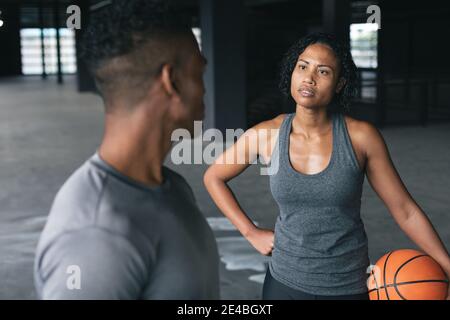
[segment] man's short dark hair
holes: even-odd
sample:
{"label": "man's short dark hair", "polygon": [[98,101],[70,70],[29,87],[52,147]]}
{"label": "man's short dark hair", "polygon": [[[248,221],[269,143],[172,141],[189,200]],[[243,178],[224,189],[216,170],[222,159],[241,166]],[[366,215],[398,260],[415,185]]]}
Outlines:
{"label": "man's short dark hair", "polygon": [[99,90],[107,104],[118,96],[124,97],[128,96],[130,104],[136,103],[142,98],[149,86],[153,77],[159,73],[161,66],[165,63],[176,65],[182,63],[182,54],[180,48],[180,40],[192,33],[187,17],[179,12],[166,0],[111,0],[111,3],[91,13],[89,24],[83,36],[81,47],[81,57],[87,64],[94,76]]}

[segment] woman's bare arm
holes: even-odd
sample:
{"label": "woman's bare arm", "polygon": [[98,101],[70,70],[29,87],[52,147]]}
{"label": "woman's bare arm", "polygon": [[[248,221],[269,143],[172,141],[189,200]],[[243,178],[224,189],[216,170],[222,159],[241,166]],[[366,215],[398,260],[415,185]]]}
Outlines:
{"label": "woman's bare arm", "polygon": [[[213,165],[209,167],[204,176],[204,183],[213,200],[221,211],[250,243],[261,253],[265,255],[269,255],[273,247],[273,231],[269,230],[260,229],[255,226],[252,221],[245,213],[238,202],[232,191],[226,183],[240,174],[262,153],[257,147],[266,145],[259,140],[261,130],[269,130],[280,124],[282,117],[280,116],[271,121],[264,122],[248,130],[239,138],[237,142],[216,159]],[[273,137],[268,136],[271,142]]]}
{"label": "woman's bare arm", "polygon": [[444,245],[430,221],[426,215],[414,200],[404,185],[393,164],[385,143],[381,135],[376,128],[369,124],[365,123],[360,127],[364,132],[364,137],[365,155],[367,160],[366,173],[369,181],[372,187],[386,205],[395,220],[408,237],[420,247],[424,251],[440,264],[445,272],[450,278],[450,257]]}

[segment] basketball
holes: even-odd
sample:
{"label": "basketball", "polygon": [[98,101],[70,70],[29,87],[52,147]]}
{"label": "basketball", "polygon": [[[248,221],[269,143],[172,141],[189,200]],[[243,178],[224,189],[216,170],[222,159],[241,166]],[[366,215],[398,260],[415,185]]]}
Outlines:
{"label": "basketball", "polygon": [[379,259],[371,271],[368,281],[369,296],[371,300],[445,300],[448,292],[448,280],[445,273],[437,262],[428,255],[416,250],[408,249],[402,249],[394,251],[388,253]]}

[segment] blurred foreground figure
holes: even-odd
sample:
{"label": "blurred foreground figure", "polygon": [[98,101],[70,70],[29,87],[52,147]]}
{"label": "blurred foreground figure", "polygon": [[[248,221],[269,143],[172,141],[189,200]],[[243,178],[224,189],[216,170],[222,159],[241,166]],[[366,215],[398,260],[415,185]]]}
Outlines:
{"label": "blurred foreground figure", "polygon": [[105,106],[105,130],[103,140],[97,152],[80,167],[65,183],[56,196],[47,222],[38,245],[34,268],[35,286],[41,299],[219,299],[218,251],[213,233],[197,206],[191,188],[180,175],[163,166],[164,159],[171,147],[171,134],[175,129],[183,128],[193,132],[194,121],[203,119],[204,110],[203,99],[204,89],[202,76],[206,62],[200,52],[194,36],[185,20],[163,1],[137,0],[115,1],[93,13],[83,41],[83,56],[93,73]]}

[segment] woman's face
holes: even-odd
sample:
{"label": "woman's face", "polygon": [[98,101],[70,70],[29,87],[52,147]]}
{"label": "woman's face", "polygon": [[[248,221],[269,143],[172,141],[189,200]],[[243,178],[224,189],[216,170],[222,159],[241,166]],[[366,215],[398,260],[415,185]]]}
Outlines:
{"label": "woman's face", "polygon": [[299,57],[291,77],[291,94],[297,105],[307,108],[313,108],[326,107],[331,101],[334,95],[340,91],[345,83],[343,79],[339,80],[340,70],[340,65],[332,49],[324,44],[317,43],[308,46]]}

